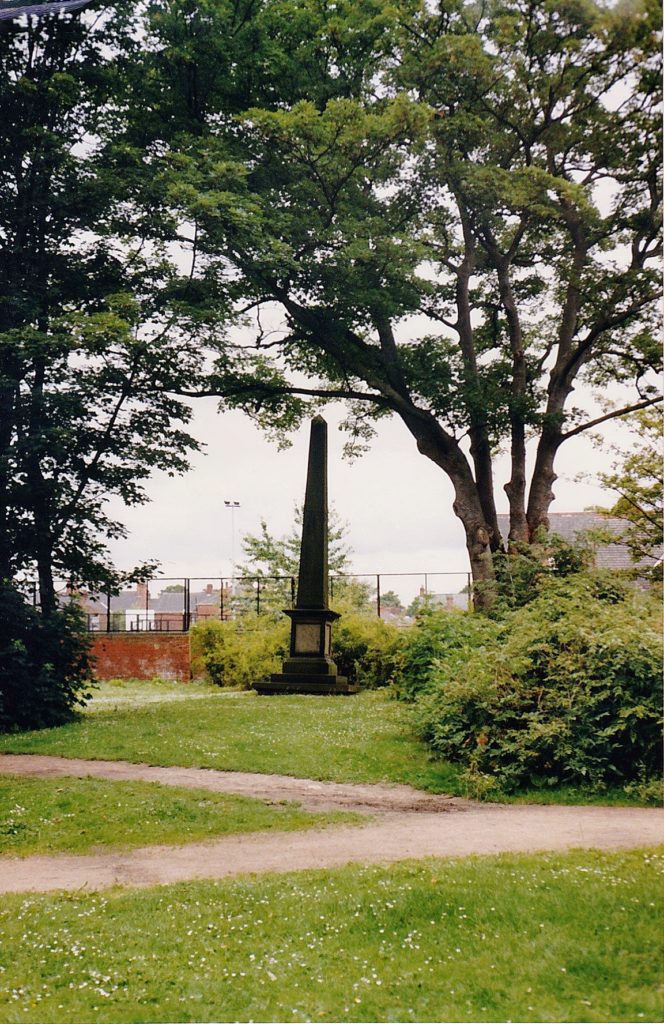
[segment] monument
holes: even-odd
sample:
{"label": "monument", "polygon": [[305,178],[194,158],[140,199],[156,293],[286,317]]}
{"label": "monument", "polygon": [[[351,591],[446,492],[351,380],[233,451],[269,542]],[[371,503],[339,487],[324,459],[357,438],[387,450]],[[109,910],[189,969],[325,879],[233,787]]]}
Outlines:
{"label": "monument", "polygon": [[255,689],[262,694],[287,693],[325,694],[348,694],[357,692],[359,688],[337,673],[337,668],[331,656],[332,622],[340,616],[329,608],[328,581],[328,511],[327,488],[327,422],[317,415],[311,422],[311,429],[296,602],[294,609],[284,611],[291,620],[290,650],[289,657],[283,664],[283,671],[255,684]]}

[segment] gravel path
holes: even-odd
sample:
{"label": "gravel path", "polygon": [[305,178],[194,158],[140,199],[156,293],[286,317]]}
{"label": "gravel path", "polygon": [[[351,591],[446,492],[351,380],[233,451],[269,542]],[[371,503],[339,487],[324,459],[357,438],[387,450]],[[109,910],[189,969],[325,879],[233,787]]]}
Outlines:
{"label": "gravel path", "polygon": [[84,761],[34,755],[0,755],[0,772],[55,777],[70,775],[123,779],[137,779],[237,793],[269,800],[297,800],[309,808],[346,808],[369,811],[378,816],[363,826],[345,826],[294,833],[258,833],[178,846],[153,846],[129,851],[80,856],[64,855],[1,859],[0,892],[98,889],[114,885],[137,887],[197,879],[212,879],[250,873],[281,872],[313,868],[331,868],[350,863],[381,864],[428,856],[451,857],[508,852],[558,851],[574,848],[620,849],[664,843],[664,811],[658,809],[485,804],[424,794],[404,786],[360,786],[199,769],[162,768],[118,762]]}

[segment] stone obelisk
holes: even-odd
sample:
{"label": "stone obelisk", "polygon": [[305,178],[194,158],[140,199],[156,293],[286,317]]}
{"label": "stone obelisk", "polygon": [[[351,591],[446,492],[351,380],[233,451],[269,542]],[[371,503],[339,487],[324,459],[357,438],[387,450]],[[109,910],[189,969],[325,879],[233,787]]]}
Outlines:
{"label": "stone obelisk", "polygon": [[311,694],[356,693],[359,687],[349,684],[345,677],[338,675],[336,666],[331,656],[331,638],[332,622],[340,616],[329,608],[328,597],[328,508],[327,485],[327,425],[323,417],[317,416],[311,421],[311,430],[296,603],[294,608],[285,612],[291,620],[290,655],[283,665],[284,671],[254,685],[259,693],[306,693]]}

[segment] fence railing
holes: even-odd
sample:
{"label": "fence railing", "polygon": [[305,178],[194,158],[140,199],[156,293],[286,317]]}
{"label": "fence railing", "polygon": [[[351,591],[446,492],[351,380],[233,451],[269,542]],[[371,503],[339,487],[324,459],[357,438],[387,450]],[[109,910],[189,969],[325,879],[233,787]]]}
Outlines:
{"label": "fence railing", "polygon": [[[223,621],[254,613],[279,612],[295,605],[297,580],[294,576],[272,576],[257,575],[237,577],[159,577],[118,593],[93,594],[71,584],[62,583],[57,589],[60,602],[77,602],[84,613],[88,630],[95,633],[186,632],[193,625],[211,621]],[[418,606],[425,601],[442,608],[470,608],[472,604],[472,580],[469,572],[443,572],[346,574],[330,575],[329,585],[331,606],[337,602],[358,612],[403,624],[407,623]],[[29,583],[23,586],[26,598],[38,606],[38,589]]]}

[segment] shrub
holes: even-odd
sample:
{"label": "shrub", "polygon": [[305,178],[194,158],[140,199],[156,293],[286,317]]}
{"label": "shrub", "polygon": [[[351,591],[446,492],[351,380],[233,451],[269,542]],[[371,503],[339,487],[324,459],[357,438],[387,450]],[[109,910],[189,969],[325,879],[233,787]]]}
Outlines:
{"label": "shrub", "polygon": [[0,641],[0,731],[4,732],[47,727],[62,724],[74,718],[77,705],[82,705],[89,696],[86,691],[93,674],[89,648],[89,639],[84,629],[80,611],[72,606],[57,611],[47,618],[32,609],[11,585],[0,583],[0,620],[3,625]]}
{"label": "shrub", "polygon": [[332,644],[332,655],[340,674],[366,688],[385,686],[394,675],[396,660],[403,642],[403,634],[398,628],[375,617],[369,617],[353,613],[344,615],[333,625]]}
{"label": "shrub", "polygon": [[606,574],[582,573],[564,580],[551,579],[542,584],[540,595],[529,604],[512,612],[505,622],[505,632],[466,660],[439,661],[432,670],[429,687],[420,697],[418,711],[422,734],[439,754],[464,766],[469,777],[492,776],[506,792],[528,785],[585,784],[600,790],[605,785],[653,778],[661,769],[661,646],[656,605]]}
{"label": "shrub", "polygon": [[280,671],[281,663],[287,652],[289,639],[289,623],[283,616],[276,619],[270,615],[247,614],[238,619],[221,622],[213,621],[197,625],[191,630],[192,653],[194,674],[201,669],[216,685],[244,689],[250,689],[254,683],[274,672]]}
{"label": "shrub", "polygon": [[[290,625],[285,617],[246,615],[239,619],[222,622],[215,621],[197,625],[192,631],[192,649],[194,672],[203,671],[215,684],[246,689],[273,672],[281,672],[281,663],[288,653]],[[332,656],[341,674],[367,687],[385,685],[393,672],[394,658],[400,642],[399,632],[394,626],[356,614],[345,614],[333,627]]]}
{"label": "shrub", "polygon": [[458,610],[443,611],[424,608],[418,615],[412,628],[404,632],[401,648],[397,656],[391,681],[396,695],[401,700],[414,700],[420,692],[427,688],[433,678],[438,685],[445,678],[453,679],[457,671],[471,656],[481,656],[487,645],[493,645],[505,628],[486,617]]}
{"label": "shrub", "polygon": [[589,569],[593,560],[592,543],[588,537],[578,536],[575,542],[570,542],[556,534],[540,531],[538,538],[533,544],[511,543],[509,553],[498,551],[493,554],[495,581],[484,584],[475,584],[475,594],[490,588],[495,598],[491,606],[491,617],[500,619],[511,609],[521,607],[535,599],[549,580],[568,578]]}

